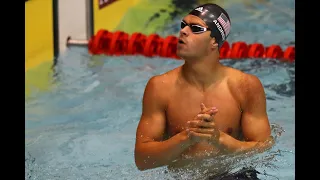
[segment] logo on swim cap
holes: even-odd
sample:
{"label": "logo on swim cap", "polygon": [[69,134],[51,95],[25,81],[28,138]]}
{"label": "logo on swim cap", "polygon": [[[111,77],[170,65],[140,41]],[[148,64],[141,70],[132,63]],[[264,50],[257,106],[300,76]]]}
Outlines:
{"label": "logo on swim cap", "polygon": [[215,24],[221,35],[223,42],[226,38],[226,37],[223,29],[220,24],[217,20],[213,20],[213,21]]}
{"label": "logo on swim cap", "polygon": [[230,27],[231,27],[229,19],[227,18],[225,14],[221,13],[219,17],[215,20],[213,20],[213,21],[217,27],[217,28],[219,31],[222,37],[223,42],[224,41],[230,32]]}
{"label": "logo on swim cap", "polygon": [[194,10],[196,10],[200,12],[202,12],[203,8],[204,7],[199,7]]}
{"label": "logo on swim cap", "polygon": [[217,19],[222,26],[224,30],[226,36],[228,36],[230,32],[230,29],[231,25],[229,20],[224,13],[221,13],[221,14]]}

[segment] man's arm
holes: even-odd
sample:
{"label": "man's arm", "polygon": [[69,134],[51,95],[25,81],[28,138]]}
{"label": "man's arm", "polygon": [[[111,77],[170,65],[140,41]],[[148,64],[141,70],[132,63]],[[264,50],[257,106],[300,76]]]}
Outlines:
{"label": "man's arm", "polygon": [[184,131],[178,134],[167,140],[163,141],[163,137],[165,132],[166,124],[166,117],[165,113],[166,103],[166,92],[163,88],[163,84],[159,76],[155,76],[149,80],[146,86],[143,99],[143,105],[141,118],[137,128],[136,136],[135,153],[135,163],[139,170],[144,170],[158,167],[170,164],[173,161],[179,157],[184,150],[190,146],[190,142],[186,134]]}
{"label": "man's arm", "polygon": [[266,98],[263,86],[260,81],[256,76],[250,75],[245,75],[245,84],[241,90],[244,95],[241,101],[242,101],[241,105],[243,111],[241,121],[242,132],[244,137],[244,141],[240,141],[232,137],[225,133],[220,132],[220,136],[219,141],[223,148],[228,151],[235,152],[246,152],[252,148],[256,149],[256,148],[263,151],[269,148],[273,145],[273,140],[271,136],[271,130],[266,109]]}

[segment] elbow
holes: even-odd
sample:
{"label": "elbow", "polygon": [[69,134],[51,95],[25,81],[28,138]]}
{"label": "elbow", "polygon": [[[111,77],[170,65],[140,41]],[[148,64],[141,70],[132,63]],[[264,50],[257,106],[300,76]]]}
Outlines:
{"label": "elbow", "polygon": [[257,142],[256,146],[258,151],[260,152],[264,152],[270,150],[273,146],[275,143],[275,142],[272,136],[269,137],[264,139],[260,141],[257,141]]}
{"label": "elbow", "polygon": [[149,168],[142,167],[144,166],[138,165],[136,162],[137,169],[140,171],[144,171],[148,169]]}
{"label": "elbow", "polygon": [[147,163],[145,163],[143,159],[136,150],[134,154],[135,164],[136,166],[139,171],[144,171],[149,169],[151,168],[147,167]]}
{"label": "elbow", "polygon": [[136,157],[135,159],[135,164],[138,170],[141,171],[147,170],[147,168],[142,164],[144,163],[139,160],[138,161]]}
{"label": "elbow", "polygon": [[144,161],[139,160],[135,160],[135,164],[138,170],[140,171],[144,171],[150,169],[152,169],[152,167],[147,167],[149,166],[145,163],[144,162]]}

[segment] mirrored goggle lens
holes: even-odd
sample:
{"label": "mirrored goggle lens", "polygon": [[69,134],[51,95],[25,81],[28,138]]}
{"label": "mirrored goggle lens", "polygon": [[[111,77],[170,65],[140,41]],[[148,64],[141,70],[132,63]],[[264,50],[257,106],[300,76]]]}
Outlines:
{"label": "mirrored goggle lens", "polygon": [[[201,26],[197,25],[189,25],[189,27],[190,27],[192,32],[195,33],[200,33],[205,31],[205,28]],[[181,29],[182,29],[186,26],[188,25],[186,23],[182,21],[181,24]]]}

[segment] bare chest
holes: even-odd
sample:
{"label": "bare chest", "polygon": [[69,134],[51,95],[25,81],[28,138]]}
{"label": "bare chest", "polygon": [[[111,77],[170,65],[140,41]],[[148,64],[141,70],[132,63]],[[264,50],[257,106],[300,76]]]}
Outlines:
{"label": "bare chest", "polygon": [[241,114],[240,109],[239,103],[229,91],[227,87],[223,86],[219,86],[221,87],[213,89],[209,92],[200,92],[194,89],[180,89],[172,94],[167,107],[167,126],[168,134],[172,136],[182,131],[186,128],[187,122],[193,119],[200,111],[200,104],[203,103],[208,107],[214,107],[218,108],[218,112],[215,116],[215,122],[219,129],[224,132],[230,135],[235,137],[239,134]]}

